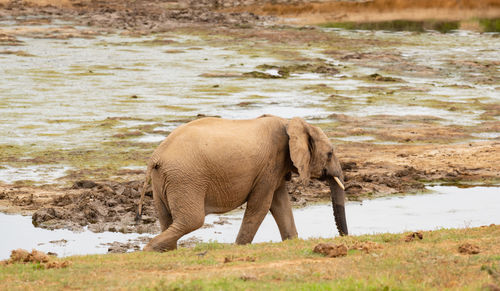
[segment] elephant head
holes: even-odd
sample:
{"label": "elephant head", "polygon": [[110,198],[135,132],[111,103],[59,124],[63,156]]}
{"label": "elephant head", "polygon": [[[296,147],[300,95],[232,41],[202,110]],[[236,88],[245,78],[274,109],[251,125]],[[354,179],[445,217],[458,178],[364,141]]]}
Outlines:
{"label": "elephant head", "polygon": [[299,175],[299,179],[305,184],[312,178],[324,180],[328,181],[330,186],[332,203],[336,224],[340,235],[347,235],[348,231],[345,214],[345,195],[343,183],[343,173],[339,161],[336,157],[332,146],[328,138],[320,128],[310,125],[300,118],[294,118],[288,122],[287,129],[287,133],[289,137],[289,143],[290,157]]}

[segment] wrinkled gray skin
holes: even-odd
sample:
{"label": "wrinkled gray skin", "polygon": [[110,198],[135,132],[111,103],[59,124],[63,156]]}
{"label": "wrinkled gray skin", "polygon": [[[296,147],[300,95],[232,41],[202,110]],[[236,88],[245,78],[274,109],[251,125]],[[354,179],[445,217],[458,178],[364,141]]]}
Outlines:
{"label": "wrinkled gray skin", "polygon": [[[228,120],[216,118],[204,118],[186,124],[173,131],[154,152],[149,162],[144,190],[151,178],[154,200],[162,231],[145,246],[144,251],[163,251],[176,249],[178,238],[201,227],[207,214],[228,212],[247,202],[247,206],[236,241],[237,245],[251,243],[260,225],[267,213],[271,212],[277,224],[283,240],[298,237],[286,184],[292,172],[298,173],[301,181],[306,185],[310,178],[326,180],[330,183],[332,201],[337,228],[341,235],[348,235],[344,205],[345,196],[344,191],[333,178],[338,177],[343,184],[343,175],[339,162],[327,137],[319,128],[308,124],[301,117],[290,120],[268,115],[264,115],[256,119],[248,120]],[[138,216],[141,214],[144,192],[142,190]]]}

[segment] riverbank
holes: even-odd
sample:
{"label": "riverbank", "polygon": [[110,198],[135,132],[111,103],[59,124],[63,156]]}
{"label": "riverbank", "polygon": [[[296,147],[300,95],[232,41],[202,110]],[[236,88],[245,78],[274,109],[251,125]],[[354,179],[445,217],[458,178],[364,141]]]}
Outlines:
{"label": "riverbank", "polygon": [[[36,263],[12,264],[0,267],[0,288],[9,290],[37,288],[41,290],[70,288],[85,289],[121,288],[126,289],[146,288],[151,289],[196,289],[205,290],[220,289],[224,290],[247,289],[307,289],[335,288],[350,289],[449,289],[453,290],[476,289],[498,290],[500,283],[499,278],[500,228],[497,224],[476,228],[435,230],[416,233],[385,234],[341,237],[330,239],[292,240],[279,243],[265,243],[240,246],[215,243],[201,243],[192,248],[183,248],[162,254],[139,252],[124,254],[77,256],[54,260],[68,266],[60,269],[45,269]],[[344,245],[347,251],[345,256],[330,258],[312,251],[320,243]]]}

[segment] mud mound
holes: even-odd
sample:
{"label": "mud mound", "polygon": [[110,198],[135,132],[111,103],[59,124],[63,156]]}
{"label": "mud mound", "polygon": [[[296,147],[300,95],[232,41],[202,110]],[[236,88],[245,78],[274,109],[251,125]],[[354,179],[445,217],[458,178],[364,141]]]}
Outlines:
{"label": "mud mound", "polygon": [[366,252],[364,253],[369,253],[374,250],[381,249],[383,249],[383,246],[377,243],[371,241],[368,241],[364,242],[357,242],[353,244],[353,245],[349,247],[349,250],[360,250]]}
{"label": "mud mound", "polygon": [[404,237],[404,241],[406,242],[410,242],[419,239],[417,240],[421,240],[423,239],[423,235],[422,232],[413,232]]}
{"label": "mud mound", "polygon": [[65,261],[60,262],[52,260],[51,257],[43,252],[33,249],[31,253],[26,250],[22,249],[11,250],[11,255],[9,259],[1,263],[6,265],[20,263],[35,263],[39,264],[44,268],[48,269],[55,268],[64,268],[69,266],[71,262]]}
{"label": "mud mound", "polygon": [[66,228],[74,230],[79,230],[88,225],[89,229],[95,232],[111,231],[115,232],[117,231],[126,233],[131,232],[157,232],[158,228],[154,218],[155,214],[152,203],[151,195],[151,191],[147,191],[145,202],[143,219],[137,224],[134,220],[137,209],[137,204],[142,183],[141,181],[135,181],[124,183],[111,182],[99,183],[92,181],[79,181],[74,184],[73,188],[80,188],[85,189],[80,195],[65,195],[54,198],[43,207],[37,210],[32,217],[32,221],[35,226],[51,229],[62,228]]}
{"label": "mud mound", "polygon": [[466,243],[459,245],[458,249],[459,253],[464,254],[478,254],[480,253],[480,249],[479,246],[469,243]]}
{"label": "mud mound", "polygon": [[344,244],[334,245],[336,244],[330,244],[320,243],[314,247],[313,252],[323,254],[324,256],[333,258],[347,255],[347,246]]}

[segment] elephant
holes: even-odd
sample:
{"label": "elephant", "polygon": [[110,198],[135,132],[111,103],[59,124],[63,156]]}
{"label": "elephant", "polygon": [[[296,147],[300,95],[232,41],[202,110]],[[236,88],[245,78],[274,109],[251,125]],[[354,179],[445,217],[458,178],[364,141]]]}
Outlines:
{"label": "elephant", "polygon": [[329,182],[333,209],[336,225],[340,235],[348,235],[344,204],[345,200],[343,172],[329,140],[321,129],[306,122],[301,118],[295,117],[290,120],[271,115],[263,115],[255,119],[233,120],[211,117],[201,118],[182,125],[171,132],[153,153],[148,162],[146,176],[139,203],[137,216],[140,220],[145,190],[151,182],[154,203],[161,226],[161,233],[155,237],[144,247],[144,251],[164,251],[176,249],[179,238],[203,226],[206,214],[221,214],[239,207],[246,202],[246,207],[240,229],[236,239],[236,244],[246,244],[251,243],[266,214],[270,211],[278,226],[282,240],[291,239],[298,237],[286,183],[290,180],[292,172],[298,174],[300,182],[306,186],[310,179],[317,179]]}

